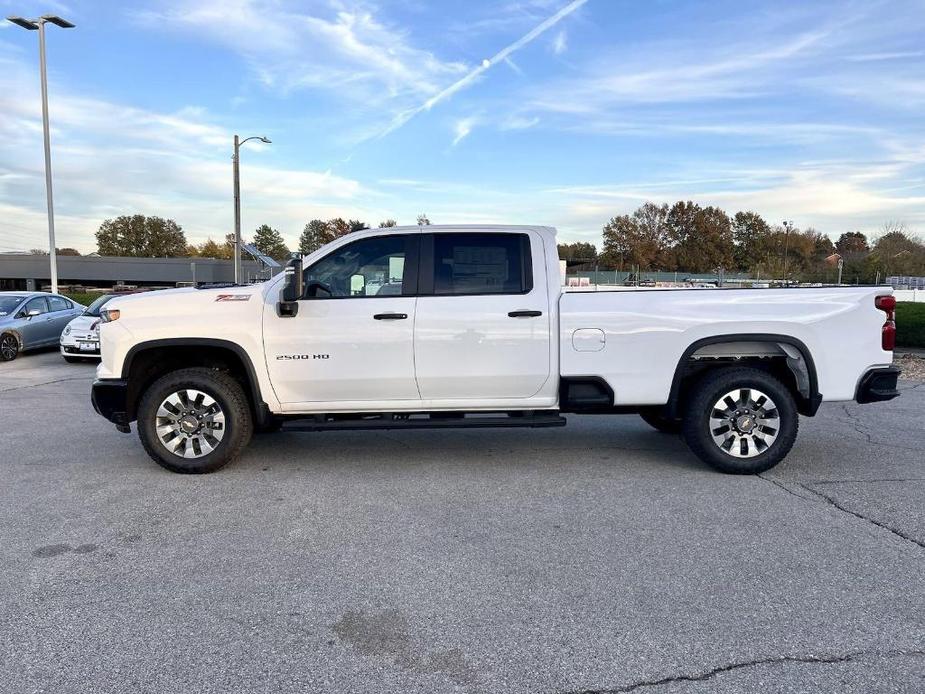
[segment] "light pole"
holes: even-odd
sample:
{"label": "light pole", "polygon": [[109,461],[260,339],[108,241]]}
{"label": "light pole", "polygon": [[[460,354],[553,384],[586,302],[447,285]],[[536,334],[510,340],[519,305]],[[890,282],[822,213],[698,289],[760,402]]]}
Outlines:
{"label": "light pole", "polygon": [[234,217],[234,283],[240,285],[242,272],[241,261],[241,223],[240,200],[240,183],[239,154],[240,146],[250,140],[256,139],[269,145],[272,141],[263,136],[252,136],[240,141],[238,135],[234,135],[233,170]]}
{"label": "light pole", "polygon": [[784,221],[783,225],[786,231],[785,236],[784,265],[783,266],[785,286],[789,286],[788,275],[789,244],[789,235],[793,228],[793,221]]}
{"label": "light pole", "polygon": [[48,106],[45,40],[45,24],[49,22],[63,28],[74,28],[74,24],[54,15],[44,15],[38,19],[30,20],[16,16],[7,17],[8,21],[14,23],[27,30],[37,30],[39,34],[39,47],[44,146],[47,210],[49,235],[50,277],[53,294],[58,292],[58,283],[55,240],[52,181]]}

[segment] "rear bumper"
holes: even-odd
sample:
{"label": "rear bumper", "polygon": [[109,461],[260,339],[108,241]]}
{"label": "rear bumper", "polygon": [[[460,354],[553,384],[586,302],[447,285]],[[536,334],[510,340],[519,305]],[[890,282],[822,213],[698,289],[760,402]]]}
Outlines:
{"label": "rear bumper", "polygon": [[128,410],[128,385],[126,381],[115,379],[99,379],[93,382],[91,393],[91,401],[96,412],[113,423],[120,427],[126,427],[130,422]]}
{"label": "rear bumper", "polygon": [[861,404],[891,400],[901,395],[896,387],[898,378],[901,371],[898,367],[889,366],[872,369],[864,375],[858,385],[855,400]]}

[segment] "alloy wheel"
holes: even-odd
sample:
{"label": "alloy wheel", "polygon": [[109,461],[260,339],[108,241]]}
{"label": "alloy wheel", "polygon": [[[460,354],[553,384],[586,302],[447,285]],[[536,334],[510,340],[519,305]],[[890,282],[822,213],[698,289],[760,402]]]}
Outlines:
{"label": "alloy wheel", "polygon": [[181,389],[167,396],[160,405],[156,413],[156,431],[158,439],[165,448],[173,454],[185,458],[198,458],[208,455],[218,446],[225,434],[225,415],[217,401],[209,395],[199,390],[191,389]]}
{"label": "alloy wheel", "polygon": [[713,406],[709,420],[710,433],[716,446],[725,453],[736,458],[753,458],[767,450],[777,438],[781,427],[779,414],[776,405],[768,395],[755,388],[741,388],[725,393]]}

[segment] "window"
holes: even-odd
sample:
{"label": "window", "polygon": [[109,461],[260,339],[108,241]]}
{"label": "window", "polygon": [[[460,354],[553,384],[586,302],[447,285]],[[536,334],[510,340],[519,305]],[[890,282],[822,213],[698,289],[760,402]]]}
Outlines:
{"label": "window", "polygon": [[100,311],[103,305],[104,305],[113,298],[115,298],[115,295],[102,295],[93,301],[84,311],[83,316],[100,317]]}
{"label": "window", "polygon": [[51,296],[47,299],[50,307],[50,311],[54,312],[68,310],[71,308],[68,304],[67,300],[61,297],[55,296]]}
{"label": "window", "polygon": [[391,296],[414,294],[416,290],[413,268],[406,272],[406,252],[410,244],[417,245],[417,238],[406,235],[389,235],[360,240],[338,249],[304,270],[304,288],[306,297],[323,298],[349,298]]}
{"label": "window", "polygon": [[25,304],[24,310],[27,314],[32,311],[38,310],[41,314],[47,313],[45,298],[41,297],[37,297],[32,299]]}
{"label": "window", "polygon": [[451,233],[447,234],[434,234],[434,295],[498,294],[527,294],[532,288],[532,277],[529,238],[526,234],[492,233]]}

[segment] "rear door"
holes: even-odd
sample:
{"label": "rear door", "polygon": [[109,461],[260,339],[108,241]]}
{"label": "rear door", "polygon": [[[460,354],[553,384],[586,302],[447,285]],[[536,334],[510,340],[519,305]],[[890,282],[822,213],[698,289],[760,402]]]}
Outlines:
{"label": "rear door", "polygon": [[416,375],[421,397],[426,400],[493,399],[522,399],[532,397],[540,391],[550,375],[550,312],[542,238],[534,232],[437,232],[422,237],[420,293],[414,334]]}
{"label": "rear door", "polygon": [[50,314],[52,319],[51,322],[53,326],[53,337],[60,337],[61,333],[75,315],[73,308],[73,303],[63,297],[52,295],[46,298],[49,305]]}
{"label": "rear door", "polygon": [[317,403],[360,403],[355,407],[369,409],[384,401],[418,401],[419,395],[414,375],[413,334],[418,266],[417,259],[420,233],[366,237],[339,247],[304,269],[305,293],[295,317],[282,317],[272,310],[264,311],[264,343],[268,370],[276,396],[290,411],[309,410]]}

